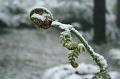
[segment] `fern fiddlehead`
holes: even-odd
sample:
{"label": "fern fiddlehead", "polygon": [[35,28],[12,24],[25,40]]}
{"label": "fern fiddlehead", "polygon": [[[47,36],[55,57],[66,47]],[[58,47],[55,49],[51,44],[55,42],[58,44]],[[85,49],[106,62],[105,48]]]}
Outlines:
{"label": "fern fiddlehead", "polygon": [[[76,60],[81,52],[82,52],[86,49],[87,51],[93,59],[98,66],[99,66],[100,70],[101,71],[95,74],[94,75],[92,79],[111,79],[109,75],[106,70],[107,68],[107,63],[103,56],[99,55],[100,54],[95,53],[91,46],[89,45],[87,41],[85,41],[85,40],[79,32],[70,25],[59,23],[61,22],[53,21],[53,17],[51,13],[47,9],[43,8],[35,8],[37,9],[33,9],[30,14],[30,18],[35,25],[37,25],[38,28],[48,29],[51,26],[64,30],[61,34],[60,37],[61,42],[65,48],[66,47],[69,50],[68,57],[70,64],[75,68],[79,67],[78,66],[78,62],[77,64]],[[73,42],[72,40],[71,33],[72,33],[78,38],[80,42]]]}
{"label": "fern fiddlehead", "polygon": [[42,9],[44,8],[36,8],[32,10],[30,14],[30,18],[35,25],[39,28],[48,29],[50,27],[53,20],[52,14],[50,13],[51,12],[46,9],[47,8]]}

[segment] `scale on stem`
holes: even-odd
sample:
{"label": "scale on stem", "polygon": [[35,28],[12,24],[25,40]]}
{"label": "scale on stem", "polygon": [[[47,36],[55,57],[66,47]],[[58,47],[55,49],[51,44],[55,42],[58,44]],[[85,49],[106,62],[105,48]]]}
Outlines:
{"label": "scale on stem", "polygon": [[[104,57],[96,53],[95,52],[92,48],[80,33],[74,28],[70,25],[59,23],[61,22],[53,21],[53,17],[50,11],[44,8],[36,8],[32,10],[30,14],[30,18],[35,25],[37,25],[37,27],[45,29],[47,29],[52,26],[60,29],[65,30],[61,33],[60,38],[60,40],[64,47],[65,47],[69,50],[68,57],[69,63],[75,68],[79,67],[78,66],[78,62],[77,64],[76,60],[78,57],[80,53],[85,52],[87,51],[93,59],[94,62],[95,60],[95,62],[99,67],[100,71],[98,73],[94,74],[93,78],[91,79],[111,79],[108,73],[107,74],[107,69],[106,71],[108,64],[107,66],[107,62],[104,58]],[[72,38],[71,34],[75,35],[78,38],[79,42],[74,42],[72,39]]]}

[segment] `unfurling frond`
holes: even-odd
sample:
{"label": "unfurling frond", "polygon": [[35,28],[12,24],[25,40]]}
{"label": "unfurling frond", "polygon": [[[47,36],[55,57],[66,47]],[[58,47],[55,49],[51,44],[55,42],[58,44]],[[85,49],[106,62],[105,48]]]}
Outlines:
{"label": "unfurling frond", "polygon": [[37,25],[38,28],[48,29],[51,25],[53,20],[53,17],[49,10],[48,10],[44,8],[36,8],[32,10],[30,14],[30,18],[32,22],[36,25]]}
{"label": "unfurling frond", "polygon": [[[107,62],[104,58],[104,57],[95,52],[92,48],[80,33],[74,28],[73,27],[72,25],[64,24],[61,23],[57,21],[53,21],[53,17],[50,11],[44,8],[36,8],[32,10],[30,14],[30,18],[33,23],[39,28],[47,29],[52,26],[64,30],[61,34],[60,36],[60,40],[63,46],[67,48],[69,50],[68,57],[69,63],[75,68],[79,67],[78,66],[78,62],[77,64],[76,60],[81,52],[85,52],[87,51],[93,59],[98,66],[99,66],[100,70],[100,72],[96,73],[93,77],[92,79],[111,79],[109,75],[108,75],[106,70],[108,65],[107,66]],[[71,33],[76,36],[79,40],[79,42],[74,42],[72,39]]]}
{"label": "unfurling frond", "polygon": [[85,51],[84,45],[81,43],[74,42],[72,41],[72,37],[70,31],[66,31],[62,32],[60,36],[60,40],[64,47],[65,47],[69,50],[68,57],[69,63],[75,68],[79,67],[78,66],[78,62],[77,64],[76,60],[78,57],[80,53]]}

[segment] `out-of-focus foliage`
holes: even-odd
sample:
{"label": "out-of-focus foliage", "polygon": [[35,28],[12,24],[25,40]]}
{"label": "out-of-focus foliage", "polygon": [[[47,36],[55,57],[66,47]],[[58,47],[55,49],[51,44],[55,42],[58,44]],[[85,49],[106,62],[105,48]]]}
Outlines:
{"label": "out-of-focus foliage", "polygon": [[[55,16],[54,19],[56,19],[60,21],[60,22],[67,23],[76,24],[77,22],[80,26],[76,27],[83,30],[91,29],[89,28],[93,27],[93,19],[92,21],[93,15],[93,0],[60,0],[50,0],[52,1],[46,0],[13,0],[0,0],[0,27],[6,27],[4,26],[14,27],[18,26],[21,27],[26,27],[31,26],[31,23],[28,17],[29,17],[29,11],[34,7],[45,7],[49,9]],[[106,25],[107,29],[106,33],[107,37],[108,35],[107,40],[111,41],[112,40],[116,40],[119,36],[119,31],[116,26],[115,19],[116,19],[115,15],[113,11],[113,7],[115,2],[115,0],[113,1],[107,0],[106,18],[107,20]],[[93,33],[91,30],[90,33],[87,33],[93,35]],[[91,37],[90,38],[91,40]]]}
{"label": "out-of-focus foliage", "polygon": [[[0,21],[4,22],[6,25],[11,26],[20,26],[20,24],[28,24],[29,19],[27,18],[28,16],[28,14],[27,14],[31,8],[36,7],[46,7],[50,9],[56,17],[55,18],[55,19],[59,19],[59,20],[64,22],[66,23],[79,22],[85,26],[86,26],[90,25],[92,20],[92,7],[93,5],[92,0],[91,1],[89,0],[90,1],[78,0],[73,1],[71,0],[72,1],[64,0],[61,1],[57,0],[53,0],[49,2],[49,0],[25,0],[27,1],[21,0],[1,0],[0,9]],[[89,14],[89,15],[87,14],[88,12]],[[67,6],[66,4],[67,2]],[[87,25],[86,24],[87,22]]]}

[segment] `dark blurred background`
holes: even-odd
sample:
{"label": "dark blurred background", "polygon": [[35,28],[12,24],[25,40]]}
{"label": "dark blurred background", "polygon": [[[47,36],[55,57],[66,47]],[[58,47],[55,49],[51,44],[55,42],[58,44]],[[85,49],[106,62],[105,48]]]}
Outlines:
{"label": "dark blurred background", "polygon": [[[30,20],[29,17],[30,10],[36,7],[45,7],[49,9],[53,14],[54,15],[54,19],[66,24],[70,24],[74,26],[85,38],[89,43],[95,50],[97,52],[104,56],[107,60],[109,64],[109,71],[113,70],[119,72],[120,72],[120,0],[0,0],[0,79],[41,79],[41,76],[46,69],[62,64],[68,64],[67,58],[67,54],[68,50],[63,47],[60,43],[59,36],[60,30],[59,30],[55,28],[51,28],[47,30],[40,29],[36,29]],[[79,62],[83,62],[93,64],[92,60],[89,55],[82,54],[79,58]]]}

